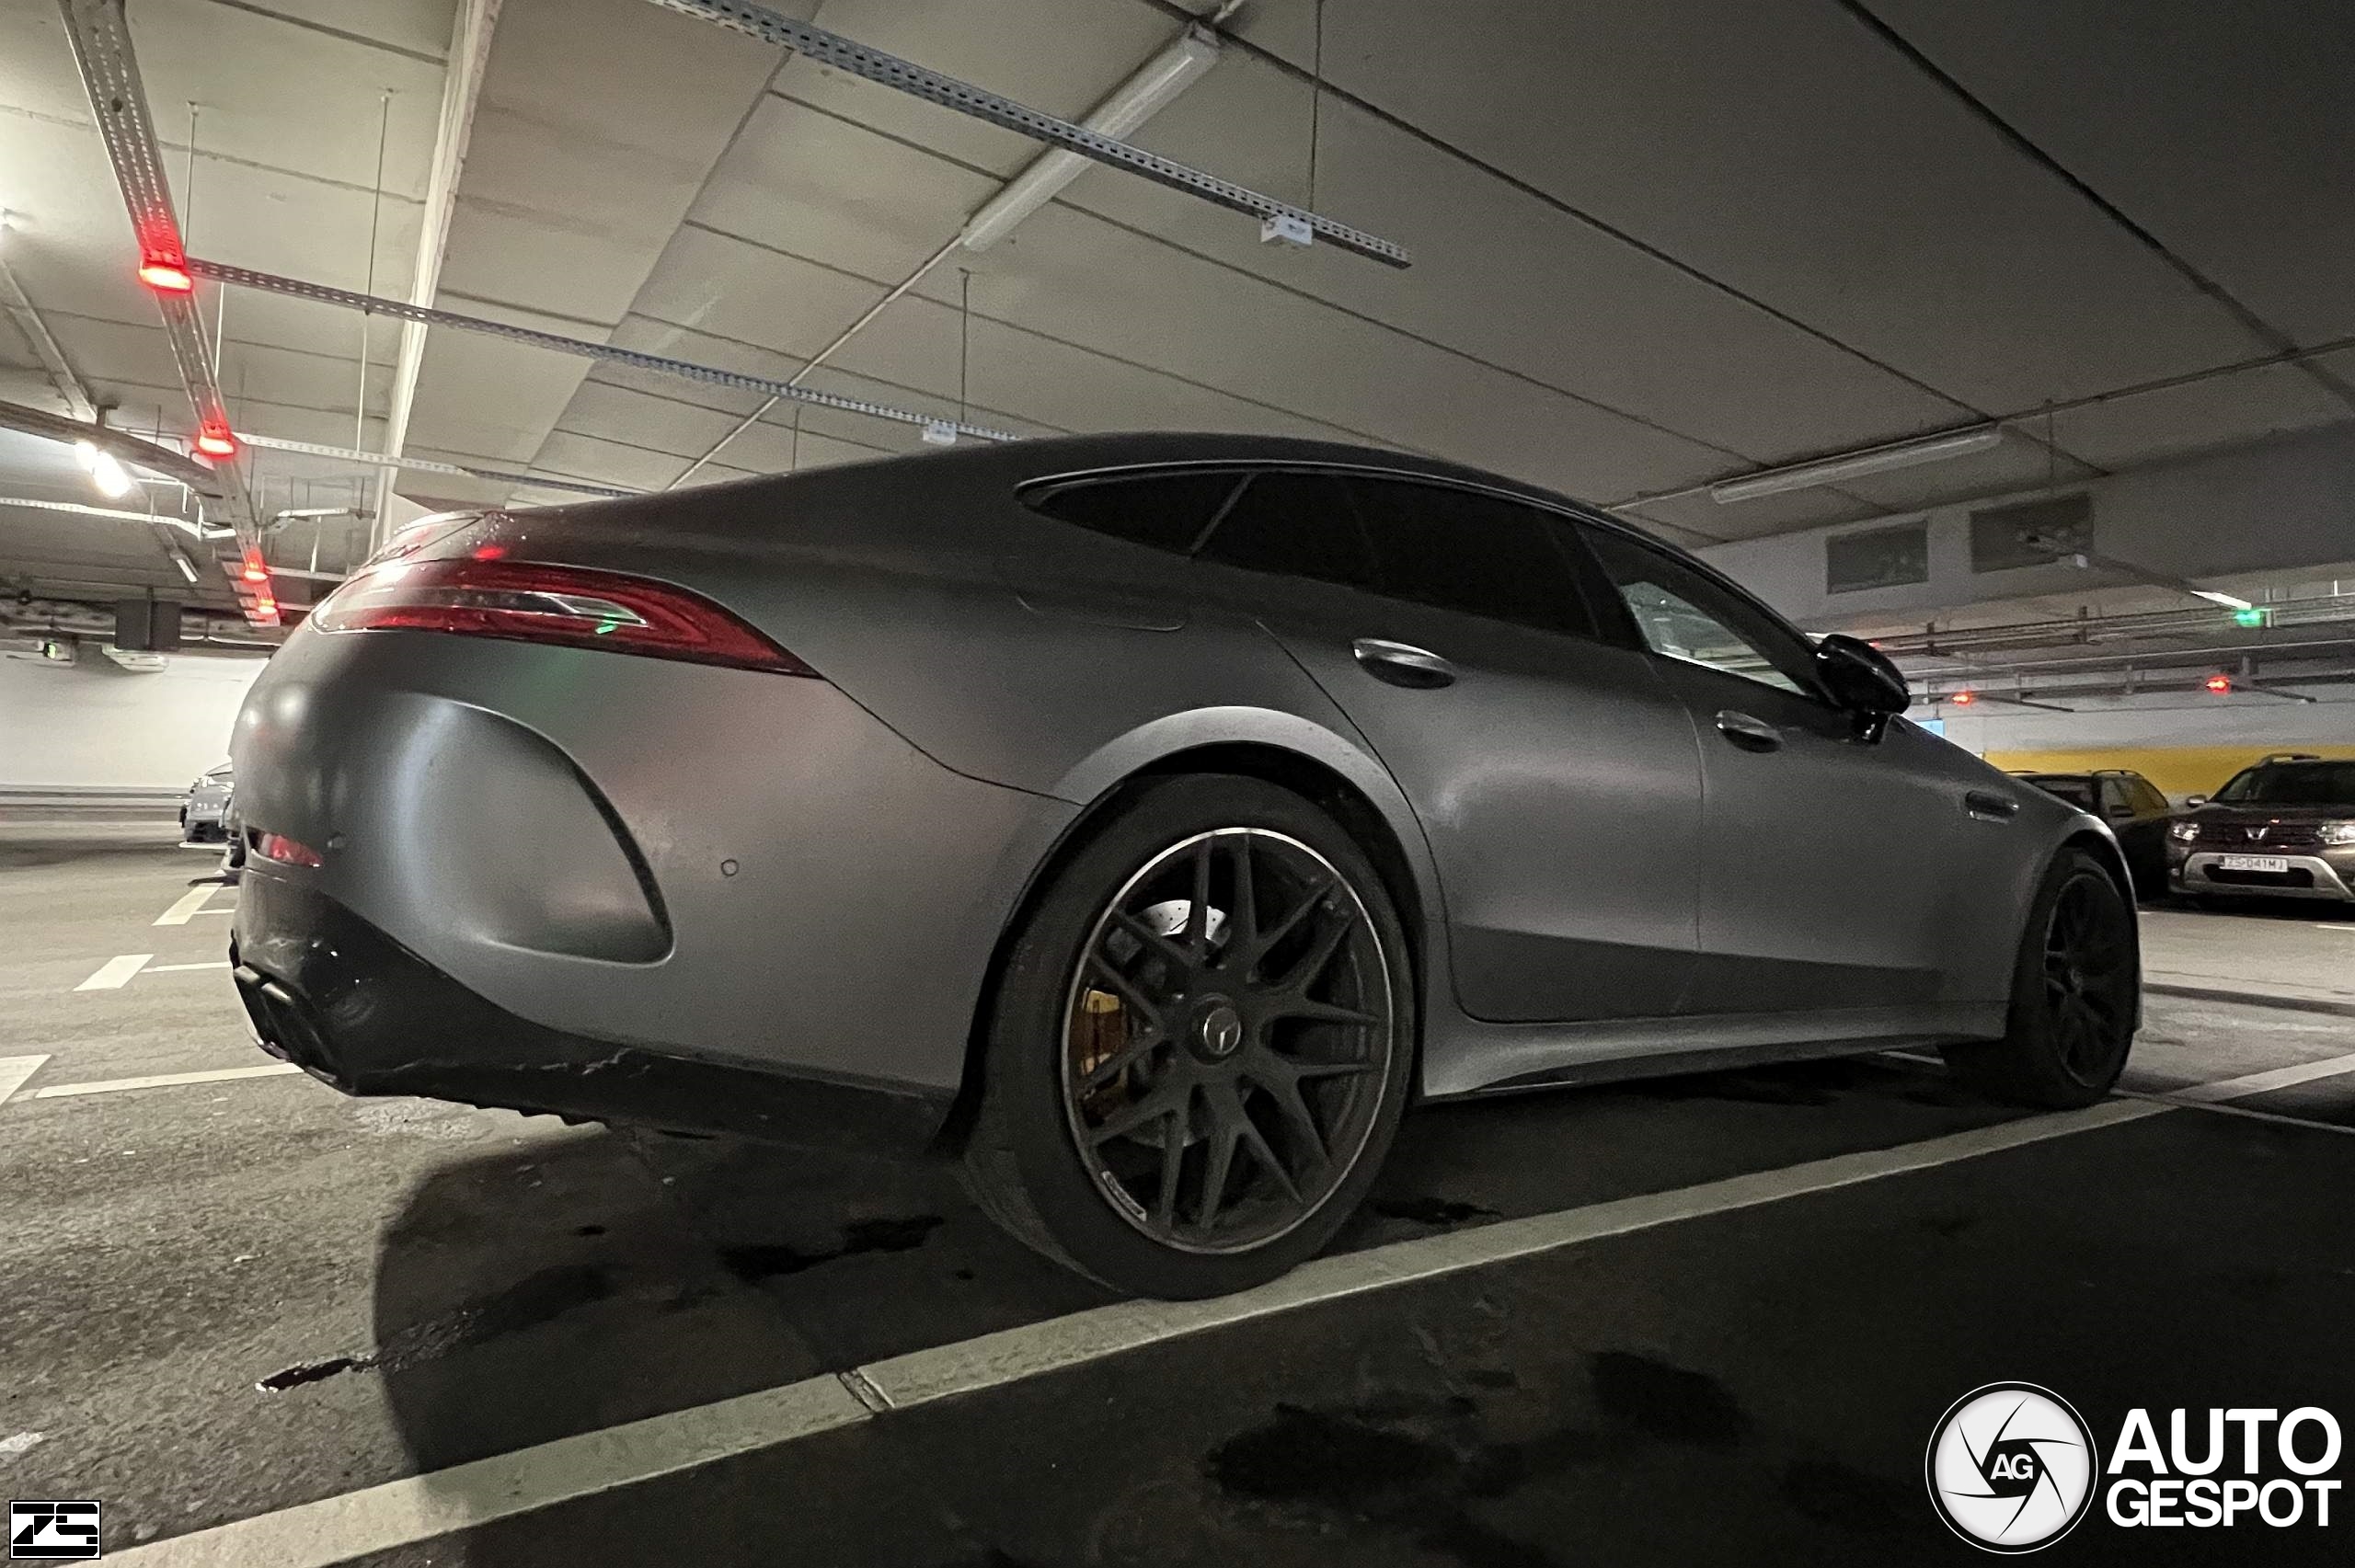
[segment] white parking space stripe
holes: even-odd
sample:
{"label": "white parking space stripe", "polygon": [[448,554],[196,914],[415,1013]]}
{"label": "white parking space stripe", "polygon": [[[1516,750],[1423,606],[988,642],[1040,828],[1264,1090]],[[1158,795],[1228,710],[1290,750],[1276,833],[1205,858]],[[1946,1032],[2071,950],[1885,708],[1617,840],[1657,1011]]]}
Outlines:
{"label": "white parking space stripe", "polygon": [[112,1560],[144,1568],[316,1568],[730,1458],[870,1418],[870,1412],[831,1375],[568,1438],[301,1505],[134,1549]]}
{"label": "white parking space stripe", "polygon": [[167,911],[153,922],[156,926],[183,925],[201,910],[220,886],[213,884],[192,888],[177,900]]}
{"label": "white parking space stripe", "polygon": [[0,1105],[4,1105],[10,1098],[50,1058],[46,1054],[0,1058]]}
{"label": "white parking space stripe", "polygon": [[302,1070],[290,1063],[270,1062],[258,1066],[52,1085],[36,1091],[28,1098],[65,1097],[159,1087],[264,1077],[297,1072]]}
{"label": "white parking space stripe", "polygon": [[2235,1100],[2330,1077],[2355,1072],[2355,1053],[2319,1060],[2295,1064],[2230,1079],[2197,1084],[2168,1092],[2168,1098],[2193,1103],[2215,1103]]}
{"label": "white parking space stripe", "polygon": [[151,966],[143,972],[150,974],[228,969],[232,965],[226,960]]}
{"label": "white parking space stripe", "polygon": [[109,959],[86,979],[74,989],[80,991],[121,988],[141,970],[153,956],[149,954],[122,955]]}
{"label": "white parking space stripe", "polygon": [[135,1548],[113,1561],[144,1568],[320,1568],[789,1441],[918,1404],[1054,1371],[1143,1346],[1303,1307],[1687,1219],[1830,1190],[2166,1114],[2173,1106],[2142,1100],[2111,1100],[2085,1109],[2028,1118],[1904,1145],[1322,1258],[1265,1287],[1205,1302],[1120,1302],[748,1395],[557,1441]]}

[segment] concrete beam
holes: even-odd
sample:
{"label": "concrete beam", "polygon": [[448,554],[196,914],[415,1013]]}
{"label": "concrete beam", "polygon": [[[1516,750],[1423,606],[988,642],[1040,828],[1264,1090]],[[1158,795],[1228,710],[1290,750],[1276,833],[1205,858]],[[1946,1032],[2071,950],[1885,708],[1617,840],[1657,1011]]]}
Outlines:
{"label": "concrete beam", "polygon": [[[2091,552],[2136,567],[2150,578],[2188,579],[2205,584],[2258,574],[2290,574],[2355,561],[2355,424],[2044,490],[2028,491],[1703,549],[1697,554],[1747,585],[1799,624],[1819,629],[1922,620],[1933,612],[2000,601],[2069,596],[2137,582],[2124,573],[2058,564],[1977,573],[1971,566],[1971,514],[1988,508],[2047,496],[2085,494],[2091,498]],[[1915,521],[1927,524],[1927,581],[1834,594],[1827,589],[1826,541],[1830,539]]]}

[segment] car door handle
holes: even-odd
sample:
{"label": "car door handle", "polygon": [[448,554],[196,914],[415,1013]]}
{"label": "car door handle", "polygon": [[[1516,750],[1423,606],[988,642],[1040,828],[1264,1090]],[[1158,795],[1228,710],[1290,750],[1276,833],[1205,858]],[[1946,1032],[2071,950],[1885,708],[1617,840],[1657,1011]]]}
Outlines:
{"label": "car door handle", "polygon": [[1778,750],[1782,743],[1782,736],[1776,727],[1751,715],[1733,710],[1721,710],[1715,716],[1715,727],[1732,743],[1746,750],[1763,751]]}
{"label": "car door handle", "polygon": [[1962,804],[1967,814],[1982,820],[2003,821],[2015,818],[2020,808],[2017,802],[1989,791],[1971,790],[1965,793]]}
{"label": "car door handle", "polygon": [[1454,668],[1446,658],[1417,647],[1380,638],[1357,638],[1351,645],[1353,656],[1370,675],[1392,684],[1412,689],[1433,689],[1452,685],[1458,676]]}

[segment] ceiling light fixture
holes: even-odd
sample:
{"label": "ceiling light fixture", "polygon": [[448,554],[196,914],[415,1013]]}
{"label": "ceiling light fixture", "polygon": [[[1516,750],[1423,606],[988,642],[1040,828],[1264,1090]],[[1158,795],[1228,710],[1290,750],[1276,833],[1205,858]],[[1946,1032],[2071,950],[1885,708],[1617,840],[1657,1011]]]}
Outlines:
{"label": "ceiling light fixture", "polygon": [[1708,486],[1708,495],[1718,504],[1729,504],[1832,484],[1924,464],[1944,461],[1987,450],[2001,442],[2004,432],[2000,425],[1988,425],[1919,441],[1897,443],[1830,459],[1772,468]]}
{"label": "ceiling light fixture", "polygon": [[2255,608],[2251,601],[2234,595],[2215,590],[2195,588],[2188,589],[2195,596],[2236,612],[2249,610]]}
{"label": "ceiling light fixture", "polygon": [[142,283],[156,292],[183,295],[193,294],[195,281],[184,266],[167,258],[149,258],[137,269],[137,277]]}
{"label": "ceiling light fixture", "polygon": [[197,571],[183,553],[174,550],[168,553],[174,564],[188,583],[193,585],[199,580]]}
{"label": "ceiling light fixture", "polygon": [[113,455],[90,441],[85,440],[75,442],[75,450],[78,460],[98,491],[107,498],[119,498],[132,490],[133,482],[129,474]]}
{"label": "ceiling light fixture", "polygon": [[224,460],[236,457],[240,447],[233,431],[224,422],[207,422],[200,429],[194,442],[195,450],[209,457]]}
{"label": "ceiling light fixture", "polygon": [[[1108,96],[1082,123],[1084,129],[1111,137],[1125,138],[1217,63],[1220,51],[1214,36],[1203,29],[1190,28]],[[986,250],[1061,192],[1086,167],[1091,160],[1070,149],[1059,148],[1043,154],[969,218],[959,237],[966,249]]]}

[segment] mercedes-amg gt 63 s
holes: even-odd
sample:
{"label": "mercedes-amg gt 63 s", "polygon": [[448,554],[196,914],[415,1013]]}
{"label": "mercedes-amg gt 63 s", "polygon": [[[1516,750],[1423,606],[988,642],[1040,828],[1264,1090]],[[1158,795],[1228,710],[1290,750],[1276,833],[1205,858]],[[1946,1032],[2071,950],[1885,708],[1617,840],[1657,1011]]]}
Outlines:
{"label": "mercedes-amg gt 63 s", "polygon": [[1022,441],[555,509],[449,515],[415,524],[323,603],[272,659],[238,719],[234,751],[247,863],[232,948],[236,981],[266,1047],[340,1089],[954,1156],[980,1204],[1036,1249],[1123,1291],[1191,1297],[1261,1282],[1315,1252],[1366,1193],[1408,1103],[1737,1063],[1927,1045],[1993,1094],[2039,1106],[2089,1103],[2118,1078],[2139,1020],[2139,956],[2127,869],[2105,825],[1909,724],[1904,680],[1863,642],[1806,636],[1707,566],[1560,497],[1463,467],[1348,447],[1266,439],[1143,434]]}

